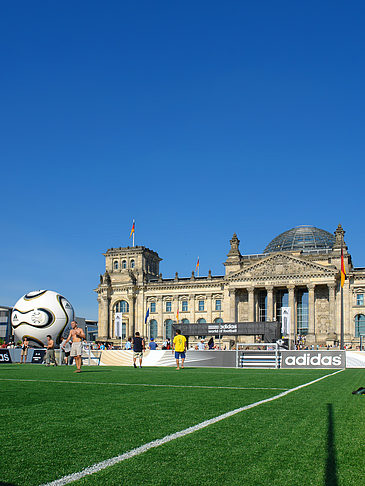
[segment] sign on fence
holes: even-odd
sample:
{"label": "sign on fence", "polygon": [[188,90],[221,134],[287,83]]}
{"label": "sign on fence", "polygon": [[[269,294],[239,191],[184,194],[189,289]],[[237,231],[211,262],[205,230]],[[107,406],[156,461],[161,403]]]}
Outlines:
{"label": "sign on fence", "polygon": [[12,363],[12,362],[9,350],[7,349],[0,349],[0,364],[5,364]]}
{"label": "sign on fence", "polygon": [[346,367],[346,357],[344,351],[304,351],[281,351],[281,368],[330,368],[337,369]]}

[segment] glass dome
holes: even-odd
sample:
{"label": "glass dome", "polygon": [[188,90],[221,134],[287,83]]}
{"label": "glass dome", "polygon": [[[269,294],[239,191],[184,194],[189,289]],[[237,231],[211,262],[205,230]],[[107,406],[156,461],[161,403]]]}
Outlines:
{"label": "glass dome", "polygon": [[263,253],[282,251],[321,250],[332,249],[335,241],[335,236],[325,230],[319,229],[313,226],[298,226],[279,235],[270,242],[265,249]]}

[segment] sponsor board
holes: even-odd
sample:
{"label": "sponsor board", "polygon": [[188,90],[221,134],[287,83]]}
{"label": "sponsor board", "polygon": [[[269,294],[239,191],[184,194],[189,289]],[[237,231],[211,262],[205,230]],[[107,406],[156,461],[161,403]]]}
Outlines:
{"label": "sponsor board", "polygon": [[12,362],[9,350],[7,349],[0,349],[0,364],[5,364],[12,363]]}
{"label": "sponsor board", "polygon": [[43,362],[44,356],[46,351],[41,349],[42,350],[34,350],[33,352],[32,361],[30,362],[34,363],[38,363],[40,364]]}
{"label": "sponsor board", "polygon": [[217,323],[217,324],[208,325],[208,334],[222,335],[237,334],[238,330],[237,324],[226,324],[220,323],[222,324]]}
{"label": "sponsor board", "polygon": [[330,368],[337,369],[346,367],[346,357],[344,351],[308,351],[304,350],[302,351],[281,351],[281,368]]}

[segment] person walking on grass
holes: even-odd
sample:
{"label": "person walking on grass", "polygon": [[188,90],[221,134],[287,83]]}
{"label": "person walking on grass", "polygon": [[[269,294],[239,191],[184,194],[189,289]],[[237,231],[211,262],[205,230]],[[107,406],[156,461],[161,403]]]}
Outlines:
{"label": "person walking on grass", "polygon": [[54,345],[55,347],[54,341],[51,336],[52,335],[47,335],[47,344],[45,358],[46,366],[48,367],[50,366],[50,362],[53,362],[55,366],[57,366],[57,362],[55,358],[55,354]]}
{"label": "person walking on grass", "polygon": [[180,365],[179,361],[181,357],[181,366],[182,370],[184,367],[184,363],[186,355],[186,351],[187,345],[185,336],[181,335],[181,330],[177,328],[176,333],[176,334],[173,340],[172,351],[173,354],[175,350],[175,356],[177,367],[176,369],[179,370],[180,369]]}
{"label": "person walking on grass", "polygon": [[82,357],[82,342],[85,338],[85,334],[83,330],[79,328],[76,321],[72,321],[71,324],[72,329],[71,329],[68,337],[65,342],[66,345],[71,338],[72,342],[70,356],[71,358],[75,357],[76,367],[76,373],[81,373]]}
{"label": "person walking on grass", "polygon": [[144,339],[140,337],[140,333],[135,331],[135,335],[133,339],[133,364],[134,368],[137,368],[136,361],[138,357],[139,359],[139,367],[142,368],[142,364],[143,352],[145,349],[145,343]]}

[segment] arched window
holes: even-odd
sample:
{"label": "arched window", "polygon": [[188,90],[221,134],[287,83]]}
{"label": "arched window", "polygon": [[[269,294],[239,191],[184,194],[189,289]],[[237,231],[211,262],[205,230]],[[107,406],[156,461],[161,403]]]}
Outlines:
{"label": "arched window", "polygon": [[355,337],[359,337],[361,335],[365,335],[365,315],[361,314],[359,314],[355,316]]}
{"label": "arched window", "polygon": [[115,304],[115,312],[119,312],[128,313],[129,311],[129,304],[127,301],[123,300],[118,302]]}
{"label": "arched window", "polygon": [[157,337],[157,321],[155,319],[151,319],[149,324],[150,328],[149,332],[150,338],[156,339]]}
{"label": "arched window", "polygon": [[171,319],[167,319],[165,322],[165,337],[171,339],[172,339],[172,325],[173,321]]}
{"label": "arched window", "polygon": [[214,323],[223,323],[223,319],[221,318],[216,318],[214,321]]}
{"label": "arched window", "polygon": [[127,263],[126,260],[123,260],[122,263],[122,269],[125,269],[127,267]]}
{"label": "arched window", "polygon": [[133,269],[135,266],[135,261],[133,258],[130,262],[130,267]]}
{"label": "arched window", "polygon": [[119,267],[118,262],[119,261],[114,261],[114,262],[113,266],[114,270],[118,270]]}
{"label": "arched window", "polygon": [[189,320],[185,318],[183,319],[182,319],[181,323],[184,324],[189,324]]}

